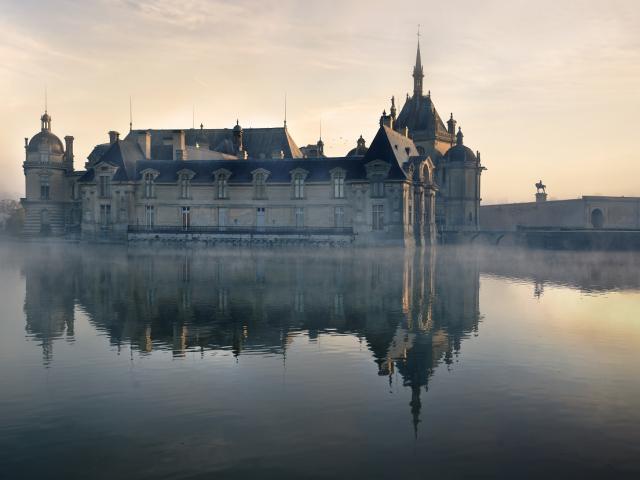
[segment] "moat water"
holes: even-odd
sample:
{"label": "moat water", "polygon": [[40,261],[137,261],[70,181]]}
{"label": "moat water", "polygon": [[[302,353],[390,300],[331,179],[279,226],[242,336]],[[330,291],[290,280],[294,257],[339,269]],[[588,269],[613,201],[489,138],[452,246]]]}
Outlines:
{"label": "moat water", "polygon": [[0,479],[174,479],[269,478],[278,479],[385,478],[640,478],[640,254],[588,254],[440,248],[436,253],[414,254],[400,250],[273,250],[191,251],[57,245],[0,244]]}

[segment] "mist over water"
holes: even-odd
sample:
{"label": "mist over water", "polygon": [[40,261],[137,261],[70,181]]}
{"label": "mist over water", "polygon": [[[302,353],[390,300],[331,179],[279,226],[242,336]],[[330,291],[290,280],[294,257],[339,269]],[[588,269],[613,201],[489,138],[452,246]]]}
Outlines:
{"label": "mist over water", "polygon": [[140,479],[269,478],[639,478],[640,469],[640,255],[448,248],[420,253],[404,250],[232,250],[150,249],[121,246],[20,245],[0,244],[0,469],[3,478],[131,478]]}

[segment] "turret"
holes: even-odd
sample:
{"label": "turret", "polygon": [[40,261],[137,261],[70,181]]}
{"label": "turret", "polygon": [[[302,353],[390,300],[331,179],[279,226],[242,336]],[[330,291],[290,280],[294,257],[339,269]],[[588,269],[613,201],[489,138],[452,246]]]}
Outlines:
{"label": "turret", "polygon": [[392,116],[387,114],[385,109],[380,118],[380,126],[385,126],[393,130],[394,120]]}
{"label": "turret", "polygon": [[234,147],[237,152],[241,152],[243,149],[243,130],[241,126],[239,125],[239,121],[237,120],[236,124],[233,129],[233,139]]}
{"label": "turret", "polygon": [[455,135],[456,131],[456,125],[457,123],[453,116],[453,113],[451,113],[450,118],[447,122],[448,132],[452,137]]}

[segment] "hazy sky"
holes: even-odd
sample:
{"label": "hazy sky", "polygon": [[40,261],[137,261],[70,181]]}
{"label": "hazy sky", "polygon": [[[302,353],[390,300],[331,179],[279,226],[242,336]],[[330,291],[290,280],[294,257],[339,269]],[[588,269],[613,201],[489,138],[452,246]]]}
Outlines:
{"label": "hazy sky", "polygon": [[465,134],[465,144],[480,151],[488,169],[483,178],[484,202],[532,200],[535,182],[542,178],[555,199],[585,194],[640,195],[640,115],[640,2],[636,0],[600,0],[404,1],[180,0],[16,1],[0,0],[0,146],[0,193],[23,195],[23,139],[38,132],[46,84],[54,134],[76,136],[76,168],[81,168],[93,145],[107,141],[108,130],[128,131],[129,95],[133,96],[134,128],[191,128],[193,104],[196,122],[211,128],[233,126],[237,116],[244,127],[282,125],[284,95],[288,95],[288,127],[298,146],[317,141],[320,120],[328,155],[345,155],[361,133],[369,143],[377,129],[379,116],[393,95],[402,100],[412,89],[411,68],[415,60],[416,24],[422,24],[422,56],[425,69],[425,90],[429,88],[441,116],[453,112]]}

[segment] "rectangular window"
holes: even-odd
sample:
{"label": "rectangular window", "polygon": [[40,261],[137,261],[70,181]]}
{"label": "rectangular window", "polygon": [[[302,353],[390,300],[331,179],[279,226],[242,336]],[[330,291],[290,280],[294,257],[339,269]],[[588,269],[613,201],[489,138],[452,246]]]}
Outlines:
{"label": "rectangular window", "polygon": [[345,179],[343,176],[339,175],[333,178],[333,192],[334,198],[344,198],[345,194]]}
{"label": "rectangular window", "polygon": [[371,197],[376,198],[384,197],[385,193],[384,188],[384,182],[381,180],[375,180],[371,182]]}
{"label": "rectangular window", "polygon": [[228,198],[228,185],[226,176],[222,175],[220,175],[217,179],[217,198],[220,199],[224,199]]}
{"label": "rectangular window", "polygon": [[343,228],[345,224],[345,220],[344,218],[345,216],[344,207],[339,206],[341,207],[335,207],[334,210],[334,226],[337,228]]}
{"label": "rectangular window", "polygon": [[294,198],[297,199],[303,199],[304,197],[304,178],[299,174],[295,176],[294,181]]}
{"label": "rectangular window", "polygon": [[180,176],[180,198],[182,199],[186,199],[190,198],[190,180],[188,176],[184,174]]}
{"label": "rectangular window", "polygon": [[227,226],[228,218],[228,213],[227,208],[219,208],[218,211],[218,226],[223,227]]}
{"label": "rectangular window", "polygon": [[182,228],[183,230],[187,230],[191,227],[190,212],[190,207],[182,207],[181,210],[181,218]]}
{"label": "rectangular window", "polygon": [[144,194],[145,198],[153,198],[154,194],[153,184],[154,180],[153,174],[149,172],[144,175]]}
{"label": "rectangular window", "polygon": [[111,179],[109,176],[101,175],[99,178],[99,196],[102,198],[111,198]]}
{"label": "rectangular window", "polygon": [[264,173],[256,173],[254,181],[254,199],[266,199],[266,179]]}
{"label": "rectangular window", "polygon": [[111,224],[111,205],[100,205],[100,222],[102,226],[107,226]]}
{"label": "rectangular window", "polygon": [[372,205],[372,230],[384,230],[384,205]]}
{"label": "rectangular window", "polygon": [[408,217],[407,222],[408,224],[412,224],[413,222],[413,210],[411,202],[409,202],[408,207]]}
{"label": "rectangular window", "polygon": [[152,205],[146,205],[145,208],[145,224],[148,229],[153,228],[155,224],[155,207]]}
{"label": "rectangular window", "polygon": [[40,196],[41,200],[49,200],[50,196],[50,191],[49,178],[47,177],[41,177],[40,180]]}
{"label": "rectangular window", "polygon": [[304,208],[302,207],[296,207],[295,210],[295,227],[300,228],[304,227]]}

